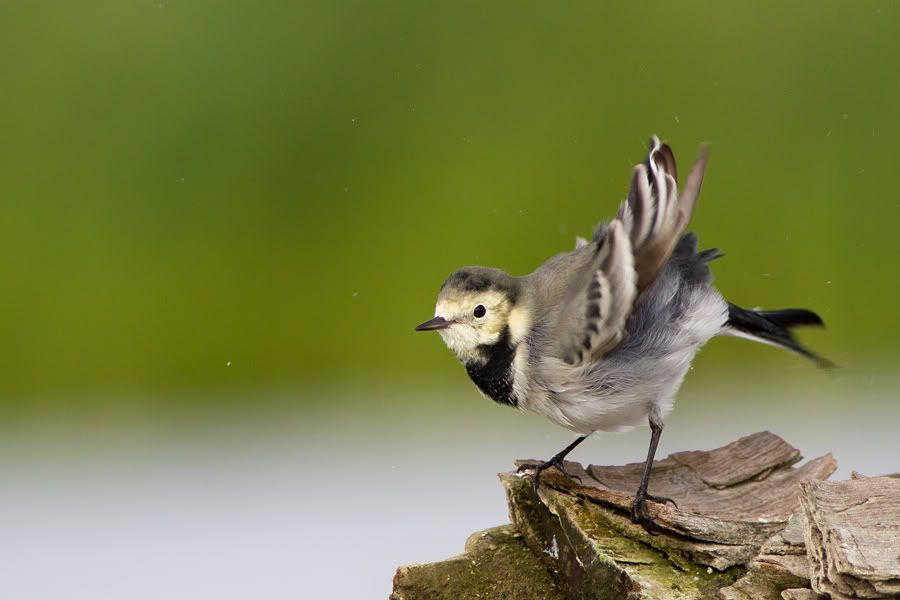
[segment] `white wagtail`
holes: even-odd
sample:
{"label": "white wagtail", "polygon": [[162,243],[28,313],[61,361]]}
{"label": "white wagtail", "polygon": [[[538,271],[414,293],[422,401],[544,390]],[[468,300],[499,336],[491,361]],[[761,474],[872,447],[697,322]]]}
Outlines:
{"label": "white wagtail", "polygon": [[696,234],[684,232],[697,202],[709,153],[704,146],[680,193],[676,185],[676,162],[671,148],[653,136],[646,160],[634,168],[628,195],[612,221],[597,226],[590,241],[578,239],[574,251],[553,256],[530,275],[516,278],[498,269],[467,266],[450,275],[439,291],[434,317],[415,328],[419,331],[437,330],[482,393],[497,402],[536,412],[580,436],[547,462],[533,466],[536,492],[541,472],[553,465],[563,471],[563,458],[594,431],[620,431],[649,423],[652,438],[631,513],[632,520],[650,530],[652,524],[645,501],[663,502],[671,499],[648,495],[648,481],[663,424],[693,358],[702,345],[715,335],[737,336],[785,348],[827,366],[829,362],[800,345],[791,332],[791,327],[824,324],[816,313],[802,308],[770,311],[744,309],[725,301],[712,285],[708,262],[722,255],[715,248],[698,252]]}

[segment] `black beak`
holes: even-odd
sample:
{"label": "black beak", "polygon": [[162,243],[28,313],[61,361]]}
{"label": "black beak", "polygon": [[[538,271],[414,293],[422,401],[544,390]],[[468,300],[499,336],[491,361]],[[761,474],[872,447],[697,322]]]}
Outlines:
{"label": "black beak", "polygon": [[454,321],[450,321],[438,316],[419,325],[414,329],[417,331],[426,331],[443,329],[448,327],[454,323]]}

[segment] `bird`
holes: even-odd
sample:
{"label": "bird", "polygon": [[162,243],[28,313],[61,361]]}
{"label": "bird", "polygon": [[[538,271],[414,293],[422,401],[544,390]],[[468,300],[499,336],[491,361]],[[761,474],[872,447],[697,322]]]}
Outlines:
{"label": "bird", "polygon": [[648,490],[651,471],[666,416],[671,412],[677,392],[698,350],[714,336],[736,336],[786,349],[828,368],[834,364],[800,344],[792,329],[803,326],[825,326],[820,316],[809,309],[760,310],[743,308],[726,300],[713,285],[709,262],[724,255],[717,249],[698,250],[697,234],[685,232],[696,206],[710,154],[710,146],[704,145],[679,191],[675,156],[669,144],[652,135],[646,159],[633,168],[628,191],[614,218],[595,227],[591,239],[577,238],[575,250],[554,255],[527,276],[512,276],[500,269],[475,266],[461,268],[450,275],[439,288],[434,317],[415,327],[416,331],[436,331],[464,367],[470,379],[485,396],[498,403],[534,412],[577,434],[577,438],[549,460],[524,466],[533,472],[533,488],[537,495],[542,472],[554,466],[565,474],[563,459],[592,433],[622,431],[649,424],[650,443],[630,513],[631,520],[653,534],[654,526],[647,502],[676,504],[669,498],[651,495]]}

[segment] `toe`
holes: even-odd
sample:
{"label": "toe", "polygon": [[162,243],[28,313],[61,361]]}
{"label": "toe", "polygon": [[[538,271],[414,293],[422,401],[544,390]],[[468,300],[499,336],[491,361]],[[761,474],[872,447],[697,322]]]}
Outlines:
{"label": "toe", "polygon": [[668,497],[662,496],[654,496],[649,494],[645,497],[651,501],[658,504],[670,504],[677,509],[677,503],[672,499]]}
{"label": "toe", "polygon": [[644,503],[636,500],[632,506],[631,513],[631,521],[636,524],[641,524],[646,520],[648,516],[646,512],[646,507]]}
{"label": "toe", "polygon": [[631,517],[632,522],[641,526],[648,534],[655,536],[661,532],[661,528],[655,523],[648,511],[645,498],[638,498],[632,506]]}

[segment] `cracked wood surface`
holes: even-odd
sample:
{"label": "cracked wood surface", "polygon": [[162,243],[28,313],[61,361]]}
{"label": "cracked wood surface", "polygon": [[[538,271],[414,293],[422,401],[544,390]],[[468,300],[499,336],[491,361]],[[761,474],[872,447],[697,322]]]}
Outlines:
{"label": "cracked wood surface", "polygon": [[724,600],[777,600],[781,598],[806,598],[805,591],[812,592],[809,588],[809,569],[804,538],[805,521],[798,509],[790,516],[784,529],[774,535],[762,545],[759,553],[748,565],[747,573],[733,584],[721,590],[718,596]]}
{"label": "cracked wood surface", "polygon": [[[800,452],[773,434],[761,431],[714,450],[679,452],[654,463],[649,492],[674,498],[678,507],[651,503],[648,507],[663,534],[651,535],[628,518],[642,465],[601,466],[566,463],[566,474],[554,468],[544,471],[537,497],[529,474],[500,473],[513,525],[490,532],[490,545],[467,545],[468,554],[447,561],[397,570],[394,599],[539,598],[543,592],[528,593],[538,582],[560,598],[636,600],[644,599],[797,600],[897,597],[900,586],[900,480],[881,477],[839,482],[823,481],[836,469],[836,461],[828,454],[800,464]],[[534,579],[528,586],[519,585],[518,574]],[[519,568],[505,568],[514,556]]]}
{"label": "cracked wood surface", "polygon": [[638,600],[646,598],[661,600],[694,600],[713,597],[718,589],[733,582],[740,572],[735,569],[723,572],[692,563],[691,557],[669,546],[664,551],[648,543],[650,536],[641,528],[630,523],[627,518],[592,502],[549,487],[541,488],[540,499],[535,496],[530,480],[510,473],[500,475],[506,491],[511,519],[533,552],[557,578],[565,597],[587,600]]}
{"label": "cracked wood surface", "polygon": [[[797,484],[804,479],[826,479],[836,468],[836,462],[830,454],[812,460],[799,467],[792,466],[800,460],[800,452],[770,432],[758,432],[711,451],[680,452],[654,462],[650,482],[650,493],[670,497],[677,503],[677,507],[650,503],[649,510],[657,525],[666,532],[695,541],[757,549],[772,535],[783,528],[789,516],[797,507]],[[643,463],[635,463],[622,466],[583,466],[574,462],[565,462],[567,476],[553,468],[542,473],[542,482],[550,486],[623,511],[629,511],[640,480]],[[710,565],[720,569],[729,565]],[[535,461],[518,461],[517,464],[524,464]]]}
{"label": "cracked wood surface", "polygon": [[895,597],[900,595],[900,479],[885,477],[873,477],[844,481],[805,481],[800,484],[800,500],[807,526],[804,531],[813,589],[837,599],[854,597],[865,598]]}
{"label": "cracked wood surface", "polygon": [[[628,516],[643,465],[602,466],[565,463],[566,475],[555,468],[543,472],[539,503],[532,493],[530,477],[501,473],[513,521],[535,553],[554,557],[543,559],[573,584],[561,587],[577,598],[709,598],[735,583],[766,541],[782,531],[792,512],[798,508],[797,485],[803,479],[828,477],[837,466],[830,454],[797,466],[800,452],[772,433],[760,432],[711,451],[679,452],[654,463],[649,491],[673,498],[679,506],[652,504],[650,510],[665,535],[651,535],[630,521]],[[794,575],[769,588],[777,599],[783,589],[805,587],[809,578]],[[805,564],[803,545],[793,558]]]}

